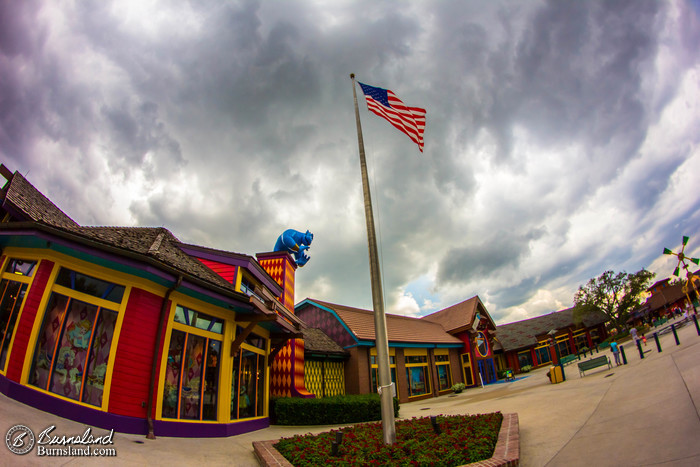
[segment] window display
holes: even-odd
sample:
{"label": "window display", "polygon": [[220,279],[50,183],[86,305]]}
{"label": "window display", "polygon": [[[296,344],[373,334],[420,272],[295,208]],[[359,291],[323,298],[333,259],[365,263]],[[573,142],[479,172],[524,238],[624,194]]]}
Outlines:
{"label": "window display", "polygon": [[406,356],[406,375],[408,383],[409,397],[419,396],[430,393],[431,391],[430,379],[428,369],[427,355],[415,355],[413,356]]}
{"label": "window display", "polygon": [[217,416],[218,384],[218,368],[221,345],[220,341],[173,329],[167,359],[162,406],[162,417],[167,418],[198,420],[216,420]]}
{"label": "window display", "polygon": [[230,415],[232,420],[260,416],[264,415],[265,369],[265,359],[264,355],[254,352],[248,349],[240,348],[233,361],[232,383],[231,394],[231,413]]}
{"label": "window display", "polygon": [[442,391],[450,389],[452,386],[452,382],[450,369],[449,364],[449,355],[436,355],[435,357],[437,373],[438,377],[438,390]]}
{"label": "window display", "polygon": [[27,284],[3,279],[0,283],[0,314],[0,371],[5,371],[5,367],[11,339],[20,309],[22,305],[27,288]]}
{"label": "window display", "polygon": [[117,318],[117,312],[65,296],[57,293],[52,293],[36,346],[30,378],[30,384],[68,398],[88,403],[95,406],[101,407],[107,367],[112,340]]}

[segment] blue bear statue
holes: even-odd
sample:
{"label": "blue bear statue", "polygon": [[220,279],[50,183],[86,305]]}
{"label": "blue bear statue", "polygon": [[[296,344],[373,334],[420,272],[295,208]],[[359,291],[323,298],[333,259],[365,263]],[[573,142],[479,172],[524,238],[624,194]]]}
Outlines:
{"label": "blue bear statue", "polygon": [[309,249],[313,239],[313,234],[308,230],[304,233],[291,229],[287,229],[278,238],[273,251],[286,251],[294,256],[296,264],[301,267],[305,265],[310,258],[305,251]]}

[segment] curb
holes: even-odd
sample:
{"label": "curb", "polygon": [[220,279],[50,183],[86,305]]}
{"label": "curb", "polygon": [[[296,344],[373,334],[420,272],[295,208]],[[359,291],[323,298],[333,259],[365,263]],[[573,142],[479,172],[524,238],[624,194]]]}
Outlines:
{"label": "curb", "polygon": [[[495,449],[492,457],[475,463],[467,464],[471,467],[516,467],[520,465],[519,422],[518,413],[507,413],[503,415],[503,419]],[[280,440],[270,440],[252,442],[255,454],[261,466],[266,467],[282,466],[285,467],[292,467],[294,466],[273,447]]]}

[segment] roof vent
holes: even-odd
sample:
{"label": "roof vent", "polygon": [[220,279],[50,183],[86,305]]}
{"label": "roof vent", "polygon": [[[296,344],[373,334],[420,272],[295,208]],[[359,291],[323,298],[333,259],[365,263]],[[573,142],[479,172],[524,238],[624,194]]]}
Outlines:
{"label": "roof vent", "polygon": [[153,243],[150,247],[148,253],[151,254],[155,254],[159,249],[164,237],[165,237],[165,233],[161,231],[157,236]]}

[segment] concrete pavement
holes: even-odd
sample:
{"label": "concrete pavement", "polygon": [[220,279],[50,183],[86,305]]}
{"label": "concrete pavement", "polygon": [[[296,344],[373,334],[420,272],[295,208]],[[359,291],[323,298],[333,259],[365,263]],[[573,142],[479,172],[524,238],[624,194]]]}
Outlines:
{"label": "concrete pavement", "polygon": [[[700,338],[692,322],[678,330],[681,345],[677,346],[671,333],[661,336],[662,353],[657,351],[653,338],[649,334],[643,361],[630,341],[624,344],[628,365],[590,370],[580,378],[575,362],[565,367],[567,382],[550,384],[543,369],[533,371],[524,379],[467,390],[462,393],[401,405],[400,418],[501,411],[518,413],[520,421],[521,466],[642,466],[646,465],[685,466],[700,466]],[[115,457],[38,457],[35,450],[23,456],[14,455],[4,446],[0,446],[0,465],[91,465],[95,464],[130,465],[159,464],[182,465],[231,465],[245,467],[258,467],[251,442],[325,431],[333,427],[273,427],[229,438],[164,438],[149,441],[142,436],[114,433]],[[37,434],[52,423],[60,434],[82,434],[87,426],[30,408],[0,394],[0,433],[4,434],[15,424],[25,424]],[[92,429],[93,436],[104,434],[106,430]]]}

